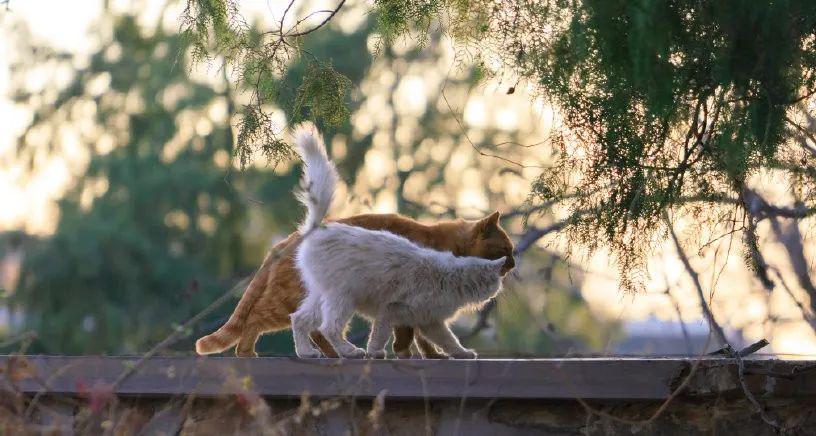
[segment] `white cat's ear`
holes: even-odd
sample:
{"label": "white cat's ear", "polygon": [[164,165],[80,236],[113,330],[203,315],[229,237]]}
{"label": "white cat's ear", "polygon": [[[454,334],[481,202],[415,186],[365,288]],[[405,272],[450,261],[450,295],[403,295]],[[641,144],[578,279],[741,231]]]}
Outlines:
{"label": "white cat's ear", "polygon": [[495,267],[502,267],[505,263],[507,259],[507,256],[504,256],[498,259],[489,261],[490,265],[494,266]]}

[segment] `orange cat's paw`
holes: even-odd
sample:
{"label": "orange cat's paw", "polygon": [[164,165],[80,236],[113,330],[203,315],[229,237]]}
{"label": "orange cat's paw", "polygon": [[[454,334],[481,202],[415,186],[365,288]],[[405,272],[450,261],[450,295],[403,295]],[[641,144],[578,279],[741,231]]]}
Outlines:
{"label": "orange cat's paw", "polygon": [[367,353],[367,357],[373,359],[385,359],[386,357],[386,352],[383,350],[376,350]]}
{"label": "orange cat's paw", "polygon": [[451,359],[452,357],[442,353],[434,352],[432,353],[426,353],[422,354],[422,358],[424,359],[433,360],[438,360]]}
{"label": "orange cat's paw", "polygon": [[477,354],[474,350],[468,349],[464,349],[466,350],[459,351],[451,354],[451,356],[455,359],[476,359],[478,355]]}

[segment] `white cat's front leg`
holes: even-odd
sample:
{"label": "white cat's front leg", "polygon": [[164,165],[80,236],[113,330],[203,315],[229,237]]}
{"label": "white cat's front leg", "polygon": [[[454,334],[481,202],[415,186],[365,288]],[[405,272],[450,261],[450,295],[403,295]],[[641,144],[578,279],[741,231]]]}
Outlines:
{"label": "white cat's front leg", "polygon": [[446,324],[442,321],[420,326],[420,332],[424,337],[442,348],[445,353],[457,359],[476,359],[477,353],[473,350],[467,349],[462,346],[458,339]]}
{"label": "white cat's front leg", "polygon": [[324,295],[321,302],[322,305],[321,310],[322,321],[319,330],[341,357],[348,358],[361,358],[365,357],[365,350],[357,347],[345,338],[345,328],[354,313],[354,307],[349,302],[342,299],[334,298],[330,295]]}
{"label": "white cat's front leg", "polygon": [[386,357],[385,346],[391,335],[392,324],[387,316],[381,313],[374,321],[372,325],[367,346],[367,355],[369,358],[382,359]]}

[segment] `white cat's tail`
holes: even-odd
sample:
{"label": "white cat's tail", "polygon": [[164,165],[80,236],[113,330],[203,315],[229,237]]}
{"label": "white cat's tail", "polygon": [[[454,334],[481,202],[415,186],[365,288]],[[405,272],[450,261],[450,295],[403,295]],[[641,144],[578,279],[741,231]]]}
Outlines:
{"label": "white cat's tail", "polygon": [[301,124],[295,130],[295,144],[304,164],[301,182],[301,190],[296,193],[296,197],[307,209],[307,213],[298,230],[302,234],[321,224],[327,214],[332,202],[337,182],[339,178],[334,164],[329,160],[324,143],[314,127]]}

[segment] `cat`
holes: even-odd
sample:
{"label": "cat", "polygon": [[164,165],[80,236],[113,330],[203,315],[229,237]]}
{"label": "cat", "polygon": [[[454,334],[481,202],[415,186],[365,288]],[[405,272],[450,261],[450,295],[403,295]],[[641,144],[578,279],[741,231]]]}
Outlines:
{"label": "cat", "polygon": [[[300,275],[295,265],[294,254],[301,241],[301,234],[294,232],[270,250],[227,322],[215,332],[200,338],[196,343],[197,354],[209,354],[221,352],[235,345],[235,354],[240,357],[256,357],[255,345],[260,335],[289,328],[291,316],[305,296]],[[507,258],[503,270],[504,275],[514,268],[513,243],[499,223],[500,213],[495,212],[481,220],[471,221],[461,219],[430,224],[425,224],[398,214],[361,214],[337,220],[337,222],[373,230],[382,230],[401,235],[423,246],[444,251],[449,251],[458,256],[470,256],[490,259]],[[411,327],[399,326],[394,329],[393,352],[400,357],[410,357],[410,345],[415,341],[414,331]],[[443,358],[432,345],[416,334],[416,346],[424,358]],[[326,357],[337,357],[332,346],[316,331],[311,337]]]}
{"label": "cat", "polygon": [[[475,358],[477,353],[463,347],[446,323],[464,307],[481,305],[501,290],[502,271],[506,258],[491,260],[474,257],[457,257],[450,253],[422,247],[401,236],[386,231],[366,229],[336,222],[322,224],[332,201],[338,177],[335,167],[328,158],[322,142],[308,129],[299,129],[296,135],[296,143],[304,164],[302,183],[303,189],[297,196],[308,212],[297,231],[304,236],[296,252],[296,264],[306,288],[306,298],[291,318],[296,352],[299,357],[318,357],[321,353],[310,344],[310,334],[317,329],[340,356],[348,358],[385,357],[384,348],[394,326],[418,327],[422,336],[441,347],[444,352],[455,358]],[[356,311],[373,321],[366,351],[345,340],[345,328]]]}

